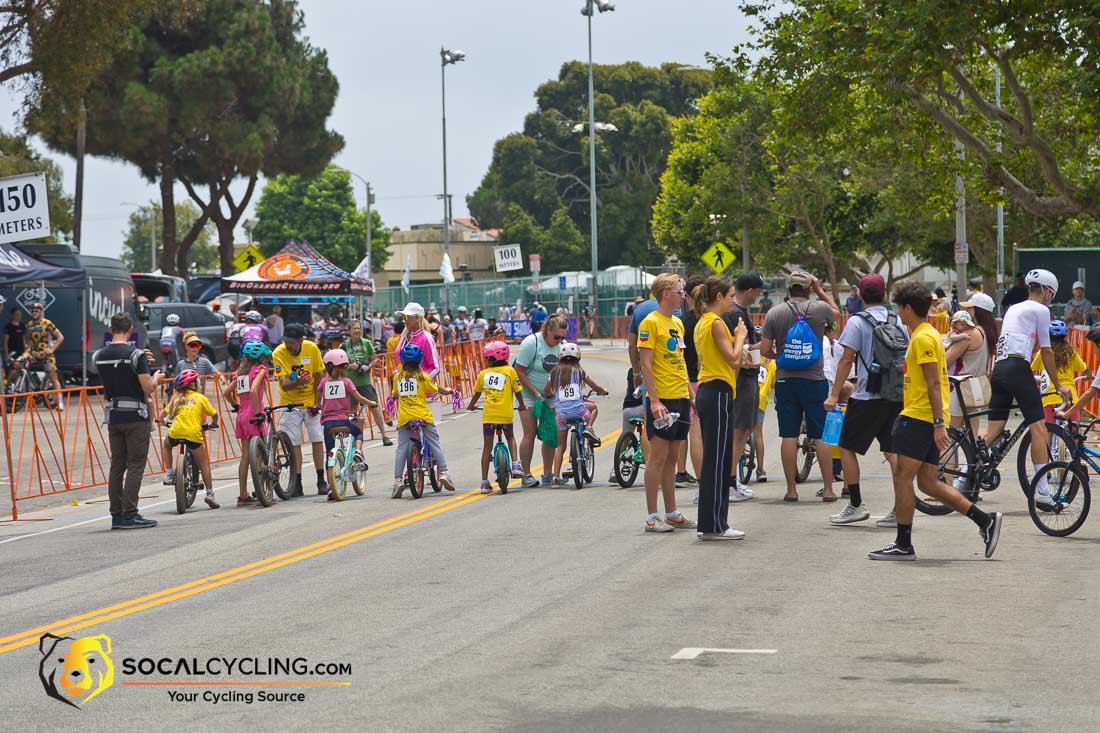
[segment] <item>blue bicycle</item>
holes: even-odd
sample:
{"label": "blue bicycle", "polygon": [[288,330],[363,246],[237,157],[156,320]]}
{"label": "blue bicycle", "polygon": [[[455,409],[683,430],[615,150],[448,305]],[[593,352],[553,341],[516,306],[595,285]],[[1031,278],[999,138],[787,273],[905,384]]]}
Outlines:
{"label": "blue bicycle", "polygon": [[425,476],[433,489],[437,494],[441,489],[438,466],[429,446],[423,438],[423,429],[425,424],[424,420],[413,420],[408,422],[407,426],[410,430],[410,444],[406,467],[405,485],[410,491],[414,499],[420,499],[424,492]]}
{"label": "blue bicycle", "polygon": [[[1088,433],[1099,423],[1100,419],[1094,419],[1082,429],[1076,424],[1069,425],[1072,437],[1070,461],[1052,461],[1038,471],[1028,487],[1028,507],[1032,520],[1041,531],[1051,536],[1068,536],[1081,527],[1086,519],[1091,505],[1089,468],[1100,474],[1100,452],[1084,444]],[[1048,493],[1052,501],[1041,505],[1036,503],[1036,489],[1044,478],[1047,484]]]}

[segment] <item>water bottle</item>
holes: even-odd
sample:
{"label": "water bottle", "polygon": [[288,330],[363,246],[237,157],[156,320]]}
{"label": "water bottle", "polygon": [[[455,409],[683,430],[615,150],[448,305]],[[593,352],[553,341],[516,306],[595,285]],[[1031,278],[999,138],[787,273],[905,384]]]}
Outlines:
{"label": "water bottle", "polygon": [[680,415],[678,412],[669,412],[664,420],[654,420],[654,427],[661,431],[671,426],[679,419]]}
{"label": "water bottle", "polygon": [[822,439],[825,444],[832,446],[838,446],[844,420],[844,414],[838,406],[827,414]]}
{"label": "water bottle", "polygon": [[996,438],[990,447],[990,452],[995,456],[999,455],[1011,436],[1007,430],[1003,430],[1001,434]]}

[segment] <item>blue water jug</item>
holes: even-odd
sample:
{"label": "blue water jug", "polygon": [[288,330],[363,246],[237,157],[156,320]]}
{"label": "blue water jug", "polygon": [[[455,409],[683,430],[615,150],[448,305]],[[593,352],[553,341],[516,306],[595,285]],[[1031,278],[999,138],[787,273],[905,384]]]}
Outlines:
{"label": "blue water jug", "polygon": [[827,414],[822,439],[824,443],[831,446],[835,446],[839,444],[844,418],[844,414],[838,406]]}

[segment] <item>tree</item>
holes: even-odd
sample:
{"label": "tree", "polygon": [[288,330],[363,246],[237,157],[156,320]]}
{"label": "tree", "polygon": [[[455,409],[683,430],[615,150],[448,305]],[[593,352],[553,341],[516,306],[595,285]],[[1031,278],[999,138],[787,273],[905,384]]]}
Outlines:
{"label": "tree", "polygon": [[[131,271],[146,271],[151,264],[150,241],[154,239],[159,250],[163,243],[163,230],[158,225],[161,218],[159,207],[150,206],[143,206],[131,213],[124,237],[121,258]],[[200,231],[190,252],[190,266],[179,274],[183,276],[192,273],[219,273],[219,250],[212,242],[212,227],[208,222]],[[201,218],[201,214],[195,205],[188,201],[176,203],[175,218],[181,227],[189,229]]]}
{"label": "tree", "polygon": [[[194,13],[183,19],[156,16],[132,31],[133,43],[100,75],[86,97],[89,153],[125,160],[138,166],[145,178],[159,182],[164,215],[161,267],[166,272],[186,271],[190,258],[189,250],[209,220],[217,228],[222,272],[231,271],[233,232],[250,199],[259,175],[274,176],[282,173],[317,174],[343,145],[342,137],[324,128],[339,88],[323,54],[300,37],[305,24],[294,0],[203,0]],[[72,134],[72,101],[55,94],[40,101],[31,117],[34,126],[52,146],[69,151]],[[202,214],[178,243],[172,186],[179,179]],[[229,187],[240,176],[247,180],[245,191],[238,201]]]}
{"label": "tree", "polygon": [[[572,269],[587,269],[590,225],[589,160],[587,130],[587,63],[566,62],[557,79],[546,82],[536,90],[536,110],[527,115],[522,133],[514,133],[496,142],[491,165],[478,189],[466,199],[469,209],[484,227],[502,227],[509,241],[519,241],[517,230],[530,240],[527,252],[544,254],[543,269],[555,270],[548,262],[568,263]],[[596,122],[613,125],[615,130],[597,134],[597,198],[601,268],[623,262],[644,264],[653,260],[650,214],[671,145],[671,124],[674,117],[693,114],[694,100],[711,86],[711,73],[668,63],[656,68],[630,63],[594,67]],[[580,247],[575,246],[573,231],[581,236]],[[561,212],[574,224],[565,228]]]}
{"label": "tree", "polygon": [[45,241],[60,242],[64,233],[71,233],[73,228],[73,199],[64,193],[62,175],[59,167],[52,161],[41,156],[31,148],[25,136],[5,134],[0,130],[0,177],[40,171],[46,174],[49,215],[53,234]]}
{"label": "tree", "polygon": [[[351,272],[366,254],[366,213],[356,208],[350,176],[346,171],[330,165],[319,175],[313,177],[293,176],[277,176],[266,183],[256,207],[258,222],[253,235],[266,256],[274,255],[291,239],[310,243],[335,264]],[[372,270],[381,270],[391,254],[388,249],[391,233],[384,225],[378,211],[374,208],[371,212],[372,224]]]}

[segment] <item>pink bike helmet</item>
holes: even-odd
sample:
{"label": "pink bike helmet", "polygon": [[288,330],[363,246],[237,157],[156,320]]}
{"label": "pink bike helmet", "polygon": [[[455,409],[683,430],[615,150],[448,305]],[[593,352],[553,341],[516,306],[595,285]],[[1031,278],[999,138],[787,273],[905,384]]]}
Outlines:
{"label": "pink bike helmet", "polygon": [[484,346],[482,352],[485,357],[497,360],[497,361],[506,362],[510,355],[510,351],[508,345],[501,341],[492,341]]}
{"label": "pink bike helmet", "polygon": [[323,358],[324,365],[341,366],[349,365],[350,360],[345,350],[337,348],[326,352]]}

